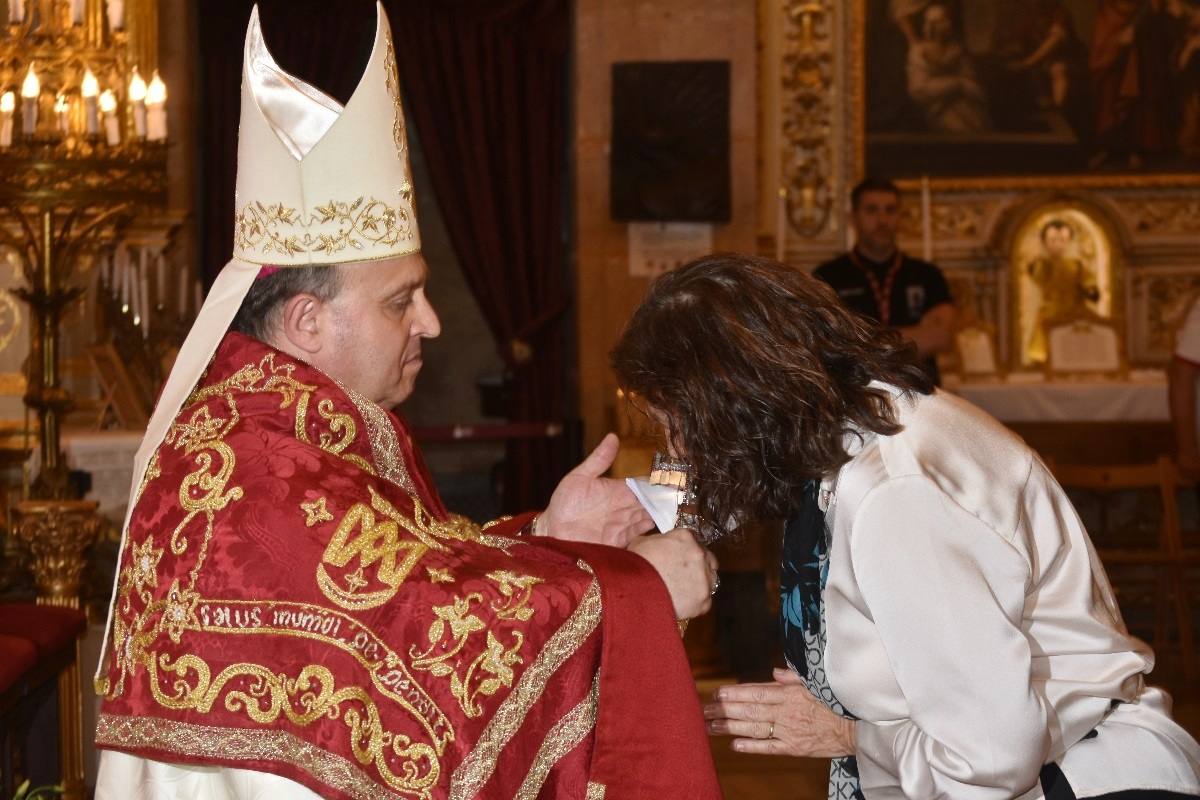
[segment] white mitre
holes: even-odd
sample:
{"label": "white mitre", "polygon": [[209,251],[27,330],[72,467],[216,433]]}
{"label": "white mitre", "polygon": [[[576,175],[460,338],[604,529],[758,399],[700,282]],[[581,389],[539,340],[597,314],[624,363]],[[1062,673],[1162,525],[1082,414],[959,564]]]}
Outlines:
{"label": "white mitre", "polygon": [[372,54],[362,78],[345,108],[317,89],[279,69],[263,42],[257,7],[252,12],[245,48],[237,177],[234,258],[260,264],[299,266],[392,257],[420,251],[416,221],[405,127],[389,25],[382,6],[377,6],[378,22]]}
{"label": "white mitre", "polygon": [[[138,489],[150,460],[214,354],[263,265],[291,267],[368,262],[420,251],[404,119],[389,24],[383,6],[377,2],[377,27],[371,56],[354,94],[344,108],[326,94],[280,69],[267,49],[261,31],[257,5],[252,12],[245,42],[235,209],[235,240],[233,257],[216,278],[171,370],[135,459],[129,503],[123,527],[121,552]],[[112,617],[111,608],[96,679],[104,672]]]}

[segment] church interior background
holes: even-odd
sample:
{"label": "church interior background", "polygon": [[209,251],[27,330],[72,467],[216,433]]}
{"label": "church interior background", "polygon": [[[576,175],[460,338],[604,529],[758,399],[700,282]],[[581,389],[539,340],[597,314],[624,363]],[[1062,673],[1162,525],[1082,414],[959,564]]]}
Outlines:
{"label": "church interior background", "polygon": [[[849,247],[848,190],[866,174],[895,178],[904,193],[900,247],[943,268],[958,310],[957,347],[941,361],[944,384],[1016,430],[1049,461],[1092,465],[1150,463],[1174,453],[1165,381],[1176,329],[1200,288],[1200,7],[1189,0],[1153,4],[1140,23],[1144,81],[1129,108],[1114,109],[1099,56],[1111,38],[1105,0],[1013,3],[1032,10],[1009,19],[987,0],[517,0],[493,14],[478,5],[396,1],[387,4],[401,44],[430,48],[461,34],[465,46],[509,35],[528,57],[500,60],[523,93],[520,108],[441,105],[433,78],[420,83],[400,52],[424,251],[445,333],[427,346],[419,389],[405,408],[450,507],[479,519],[545,501],[547,488],[609,429],[624,436],[615,475],[645,475],[657,444],[618,391],[607,352],[655,275],[706,251],[756,252],[805,271]],[[0,0],[0,332],[1,596],[86,608],[89,628],[28,701],[1,691],[7,765],[43,784],[63,779],[82,797],[96,770],[88,733],[96,704],[86,680],[97,654],[134,449],[175,351],[231,245],[231,176],[241,35],[251,4],[242,0]],[[774,658],[778,530],[765,524],[720,547],[724,578],[714,613],[692,625],[686,640],[700,691],[734,679],[763,678]],[[1161,651],[1155,677],[1174,692],[1180,721],[1200,735],[1200,692],[1191,670],[1200,628],[1200,569],[1194,567],[1170,593],[1158,566],[1113,570],[1132,629]],[[356,30],[370,28],[371,4],[262,0],[263,22],[283,66],[324,86],[358,74]],[[683,186],[694,194],[716,191],[716,204],[671,215],[621,210],[623,183],[645,177],[616,164],[622,148],[672,149],[681,122],[717,132],[680,169],[716,175]],[[1188,548],[1200,546],[1196,488],[1180,485],[1168,504],[1156,486],[1079,496],[1094,534],[1154,541],[1172,513]],[[824,765],[735,755],[715,740],[728,797],[824,797]],[[646,139],[638,109],[648,64],[675,65],[674,126]],[[519,173],[503,169],[510,139],[538,120],[549,120],[542,166]],[[438,123],[465,114],[492,151],[482,164],[457,163]],[[1055,305],[1053,281],[1067,273],[1094,289],[1083,302]],[[956,99],[931,88],[938,70],[974,87]],[[320,41],[300,37],[300,28],[323,27]],[[505,195],[510,182],[538,201]],[[479,252],[495,242],[502,259]]]}

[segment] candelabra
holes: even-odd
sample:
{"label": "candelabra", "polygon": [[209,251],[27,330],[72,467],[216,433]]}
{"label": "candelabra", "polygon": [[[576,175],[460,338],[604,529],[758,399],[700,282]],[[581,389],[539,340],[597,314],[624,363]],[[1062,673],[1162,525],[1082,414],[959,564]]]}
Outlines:
{"label": "candelabra", "polygon": [[[60,421],[72,402],[59,376],[59,322],[66,308],[84,292],[75,279],[81,257],[114,247],[128,223],[143,210],[164,204],[166,187],[166,87],[154,70],[158,0],[130,0],[128,7],[120,0],[8,0],[8,24],[0,38],[0,201],[0,244],[12,248],[20,257],[27,286],[13,291],[33,310],[26,402],[38,414],[41,470],[30,491],[37,498],[66,498],[69,494],[66,466],[60,454]],[[144,69],[153,76],[148,84],[142,76]]]}

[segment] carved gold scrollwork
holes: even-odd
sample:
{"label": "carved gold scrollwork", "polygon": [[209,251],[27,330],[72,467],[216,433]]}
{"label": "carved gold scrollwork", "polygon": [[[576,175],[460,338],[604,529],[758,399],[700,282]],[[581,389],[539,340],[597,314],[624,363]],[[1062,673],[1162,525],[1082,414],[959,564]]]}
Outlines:
{"label": "carved gold scrollwork", "polygon": [[1119,203],[1122,215],[1127,222],[1129,229],[1139,234],[1152,236],[1156,235],[1175,236],[1200,234],[1200,201],[1192,195],[1185,197],[1146,197],[1133,198]]}
{"label": "carved gold scrollwork", "polygon": [[[931,233],[935,242],[962,240],[978,240],[988,233],[988,204],[980,202],[972,202],[956,199],[949,203],[934,203],[931,207]],[[901,208],[900,232],[902,237],[914,240],[922,238],[921,205],[916,202],[906,202]]]}
{"label": "carved gold scrollwork", "polygon": [[91,501],[25,501],[17,505],[16,536],[27,548],[29,564],[34,575],[39,599],[50,604],[79,607],[80,577],[86,563],[85,553],[95,540],[99,531],[100,519],[96,514],[97,503]]}
{"label": "carved gold scrollwork", "polygon": [[782,61],[782,126],[783,142],[782,165],[783,180],[787,195],[787,218],[794,229],[806,238],[818,235],[826,228],[835,205],[831,184],[834,150],[832,141],[834,112],[833,85],[835,40],[834,11],[831,0],[789,0],[785,5],[785,43]]}

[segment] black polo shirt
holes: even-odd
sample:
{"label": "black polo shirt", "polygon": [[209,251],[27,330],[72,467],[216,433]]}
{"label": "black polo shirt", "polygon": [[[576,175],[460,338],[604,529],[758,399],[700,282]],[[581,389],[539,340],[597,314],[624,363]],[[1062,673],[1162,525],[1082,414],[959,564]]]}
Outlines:
{"label": "black polo shirt", "polygon": [[[926,312],[936,306],[952,300],[947,283],[939,268],[930,263],[901,254],[901,263],[893,279],[889,296],[889,311],[887,324],[892,327],[904,327],[918,324]],[[829,284],[839,296],[845,306],[859,314],[876,322],[882,322],[882,316],[873,286],[864,269],[869,270],[880,288],[884,289],[893,260],[889,259],[883,263],[874,262],[860,253],[856,253],[858,264],[848,253],[821,265],[813,272],[814,276]],[[941,382],[935,358],[926,359],[926,369],[936,382]]]}

